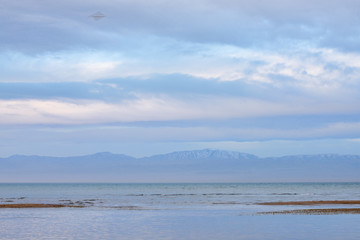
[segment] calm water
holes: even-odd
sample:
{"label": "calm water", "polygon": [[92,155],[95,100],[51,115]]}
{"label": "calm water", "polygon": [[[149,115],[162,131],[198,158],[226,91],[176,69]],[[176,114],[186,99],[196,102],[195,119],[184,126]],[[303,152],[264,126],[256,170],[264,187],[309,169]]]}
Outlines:
{"label": "calm water", "polygon": [[[299,215],[260,215],[259,212],[303,208],[305,206],[262,206],[255,203],[274,201],[327,200],[360,200],[360,183],[314,183],[220,184],[102,184],[0,184],[0,203],[59,203],[81,205],[87,206],[83,208],[39,209],[0,209],[0,239],[360,239],[360,215],[331,215],[321,216]],[[348,207],[360,207],[360,206],[344,206]]]}

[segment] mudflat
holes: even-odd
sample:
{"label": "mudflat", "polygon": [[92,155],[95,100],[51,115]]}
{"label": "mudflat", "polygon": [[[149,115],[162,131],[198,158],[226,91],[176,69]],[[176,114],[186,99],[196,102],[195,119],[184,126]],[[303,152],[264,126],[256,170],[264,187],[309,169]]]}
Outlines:
{"label": "mudflat", "polygon": [[328,209],[305,209],[287,210],[283,211],[263,212],[259,214],[264,214],[277,215],[286,214],[313,215],[326,215],[345,214],[360,214],[360,208],[330,208]]}
{"label": "mudflat", "polygon": [[28,203],[24,203],[22,204],[0,204],[0,208],[54,208],[71,207],[81,207],[79,206],[71,206],[60,204],[42,204]]}
{"label": "mudflat", "polygon": [[258,203],[258,205],[337,205],[354,204],[360,204],[360,200],[329,200],[331,201],[326,200],[324,201],[297,201],[279,202],[270,202]]}
{"label": "mudflat", "polygon": [[[259,214],[297,214],[318,215],[322,215],[345,214],[360,214],[360,208],[324,208],[322,209],[305,209],[285,210],[281,211],[263,212]],[[260,205],[270,205],[274,206],[289,205],[307,206],[316,205],[356,205],[360,204],[360,200],[325,200],[321,201],[298,201],[276,202],[271,202],[257,203]]]}

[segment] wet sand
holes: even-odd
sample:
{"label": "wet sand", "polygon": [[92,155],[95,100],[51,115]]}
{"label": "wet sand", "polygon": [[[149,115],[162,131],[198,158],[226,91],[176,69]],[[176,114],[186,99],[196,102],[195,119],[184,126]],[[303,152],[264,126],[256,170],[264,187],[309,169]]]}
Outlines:
{"label": "wet sand", "polygon": [[72,206],[60,204],[39,204],[29,203],[25,203],[23,204],[0,204],[0,208],[54,208],[71,207],[83,207],[81,206]]}
{"label": "wet sand", "polygon": [[297,201],[279,202],[270,202],[258,203],[258,205],[339,205],[356,204],[360,204],[360,200],[336,200],[332,201]]}
{"label": "wet sand", "polygon": [[[323,209],[306,209],[286,210],[282,211],[262,212],[258,214],[270,214],[274,215],[281,214],[293,214],[316,215],[323,215],[346,214],[360,214],[360,208],[327,208]],[[360,204],[360,200],[328,200],[324,201],[299,201],[277,202],[270,202],[258,203],[258,205],[284,206],[288,205],[289,206],[293,205],[296,206],[301,206],[324,205],[356,205]]]}
{"label": "wet sand", "polygon": [[360,214],[360,208],[330,208],[328,209],[307,209],[287,210],[283,211],[265,212],[258,213],[261,214],[279,215],[286,214],[305,215],[327,215],[346,214]]}

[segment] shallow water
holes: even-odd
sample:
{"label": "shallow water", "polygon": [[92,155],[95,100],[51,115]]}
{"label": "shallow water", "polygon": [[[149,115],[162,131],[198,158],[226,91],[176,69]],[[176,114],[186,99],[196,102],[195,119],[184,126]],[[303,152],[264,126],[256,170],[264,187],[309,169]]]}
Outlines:
{"label": "shallow water", "polygon": [[96,183],[83,183],[63,184],[59,183],[57,184],[0,184],[0,203],[12,202],[21,203],[66,203],[70,201],[74,203],[78,202],[89,207],[123,207],[130,206],[145,209],[168,209],[181,208],[186,209],[201,208],[209,208],[213,209],[222,206],[232,205],[229,208],[239,207],[244,208],[255,203],[264,202],[281,201],[338,200],[347,200],[360,199],[360,183],[268,183],[226,184],[222,183],[208,184],[136,184]]}
{"label": "shallow water", "polygon": [[255,205],[259,202],[278,201],[322,200],[355,200],[360,199],[360,183],[312,184],[305,184],[0,184],[0,202],[5,203],[64,203],[63,199],[75,202],[80,201],[86,208],[34,209],[0,209],[0,239],[321,239],[360,239],[360,215],[327,215],[323,216],[303,215],[259,215],[258,212],[279,210],[304,208],[304,206],[267,206]]}
{"label": "shallow water", "polygon": [[0,211],[0,224],[1,239],[113,239],[244,239],[347,239],[359,239],[360,233],[359,225],[360,221],[360,215],[333,215],[329,216],[285,215],[266,216],[262,215],[250,216],[238,215],[236,211],[216,210],[212,211],[206,210],[156,210],[141,211],[119,210],[98,210],[88,208],[84,209],[21,209]]}

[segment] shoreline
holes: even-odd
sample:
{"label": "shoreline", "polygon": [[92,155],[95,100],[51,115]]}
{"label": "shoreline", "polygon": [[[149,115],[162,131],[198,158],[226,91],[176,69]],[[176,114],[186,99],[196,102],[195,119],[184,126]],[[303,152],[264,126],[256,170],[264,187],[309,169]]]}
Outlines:
{"label": "shoreline", "polygon": [[[280,215],[284,214],[301,215],[324,215],[347,214],[360,214],[360,207],[347,208],[317,208],[285,210],[264,212],[258,212],[258,214],[265,215]],[[326,205],[360,205],[360,200],[328,200],[320,201],[298,201],[276,202],[271,202],[255,203],[255,205],[280,206],[303,206]],[[74,205],[62,204],[56,204],[34,203],[12,203],[8,204],[0,204],[0,209],[13,208],[11,209],[36,208],[84,208],[85,206]]]}

